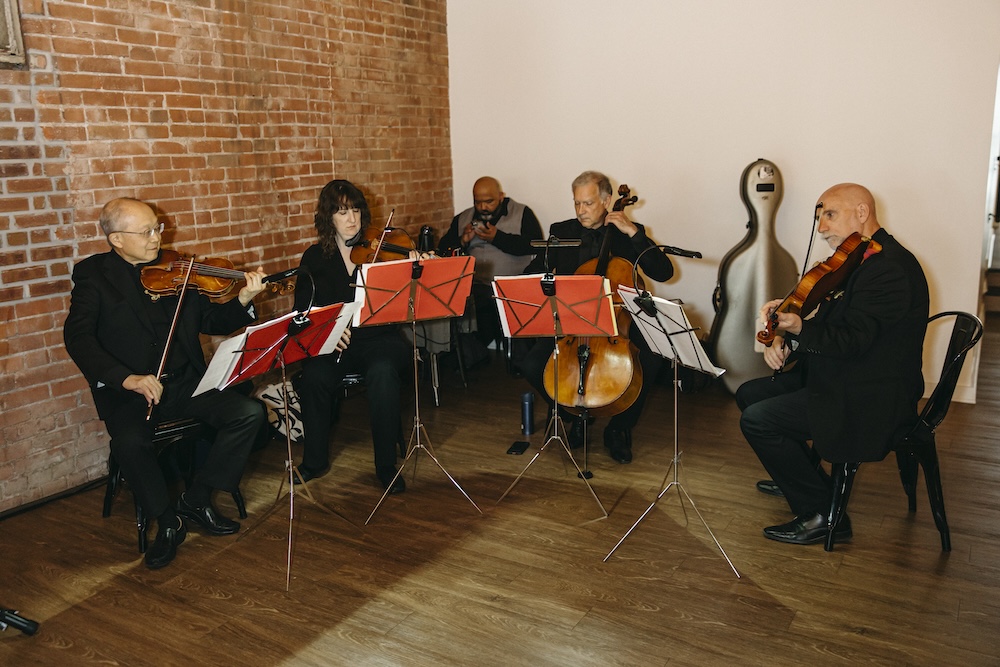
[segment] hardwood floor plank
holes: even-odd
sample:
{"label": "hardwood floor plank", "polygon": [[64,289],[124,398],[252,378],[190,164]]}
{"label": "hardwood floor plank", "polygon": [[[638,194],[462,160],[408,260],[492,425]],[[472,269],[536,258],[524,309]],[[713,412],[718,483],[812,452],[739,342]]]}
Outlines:
{"label": "hardwood floor plank", "polygon": [[[173,565],[149,572],[136,551],[131,495],[125,490],[107,520],[100,517],[103,488],[87,491],[0,521],[1,603],[42,624],[34,638],[9,630],[0,635],[0,665],[276,665],[497,665],[585,666],[628,665],[993,665],[1000,664],[1000,475],[1000,337],[990,321],[985,339],[977,405],[955,405],[937,435],[953,551],[943,555],[920,480],[917,513],[909,514],[893,459],[862,466],[849,507],[855,538],[827,554],[821,546],[797,547],[765,540],[760,529],[790,517],[785,502],[754,490],[763,471],[738,430],[738,410],[720,385],[679,395],[681,465],[677,478],[741,574],[737,579],[690,503],[671,488],[608,560],[602,560],[673,477],[673,386],[657,384],[634,438],[634,462],[626,467],[612,462],[602,446],[603,419],[594,426],[587,461],[593,488],[610,515],[607,520],[562,452],[551,444],[504,500],[496,502],[543,443],[541,432],[528,437],[532,446],[522,457],[504,454],[511,441],[519,439],[521,380],[508,376],[499,360],[473,371],[467,391],[453,372],[442,371],[442,406],[432,408],[427,383],[421,385],[421,416],[436,457],[483,510],[481,516],[424,452],[406,466],[407,493],[387,498],[367,526],[363,525],[382,493],[373,474],[366,402],[361,393],[346,401],[332,441],[333,470],[308,485],[316,500],[342,512],[347,522],[296,496],[290,590],[285,590],[290,500],[276,498],[287,456],[285,443],[278,440],[253,456],[242,485],[249,512],[241,539],[205,537],[193,529]],[[235,514],[231,499],[219,496],[224,513]]]}

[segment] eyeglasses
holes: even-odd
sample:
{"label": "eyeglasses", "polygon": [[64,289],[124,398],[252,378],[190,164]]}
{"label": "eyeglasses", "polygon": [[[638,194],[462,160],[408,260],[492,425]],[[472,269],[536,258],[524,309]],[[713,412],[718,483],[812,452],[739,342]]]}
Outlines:
{"label": "eyeglasses", "polygon": [[151,228],[138,232],[134,232],[119,230],[113,233],[141,235],[151,239],[155,236],[163,235],[162,234],[165,225],[162,223]]}

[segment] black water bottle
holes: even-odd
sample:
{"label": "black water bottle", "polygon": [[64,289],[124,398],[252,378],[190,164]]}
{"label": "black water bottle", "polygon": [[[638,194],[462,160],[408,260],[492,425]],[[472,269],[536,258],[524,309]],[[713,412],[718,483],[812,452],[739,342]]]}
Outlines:
{"label": "black water bottle", "polygon": [[533,392],[527,392],[522,394],[521,407],[522,435],[531,435],[534,431],[534,396]]}

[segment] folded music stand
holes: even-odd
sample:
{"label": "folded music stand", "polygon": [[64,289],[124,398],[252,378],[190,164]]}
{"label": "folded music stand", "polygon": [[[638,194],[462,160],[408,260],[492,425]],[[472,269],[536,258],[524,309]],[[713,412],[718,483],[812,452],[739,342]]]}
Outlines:
{"label": "folded music stand", "polygon": [[641,295],[635,289],[620,286],[618,291],[625,305],[653,352],[672,361],[674,374],[674,454],[658,494],[655,499],[605,557],[605,563],[638,525],[671,488],[676,488],[682,511],[687,519],[684,503],[685,497],[737,577],[742,578],[678,477],[680,462],[679,439],[679,392],[680,384],[678,370],[681,365],[717,377],[725,371],[713,365],[701,345],[680,303],[655,297],[644,291]]}
{"label": "folded music stand", "polygon": [[560,338],[567,335],[610,337],[618,334],[609,282],[601,275],[570,275],[536,274],[522,276],[498,277],[493,281],[494,291],[505,335],[512,337],[553,337],[554,390],[552,414],[544,435],[551,434],[498,500],[497,504],[504,499],[531,466],[552,442],[557,442],[561,446],[601,510],[604,519],[608,514],[560,433],[558,369]]}
{"label": "folded music stand", "polygon": [[[212,389],[222,389],[280,367],[282,380],[282,400],[287,415],[288,409],[286,366],[306,358],[333,352],[357,307],[354,303],[339,303],[317,308],[311,308],[303,313],[293,312],[260,325],[247,327],[243,333],[226,340],[218,348],[205,375],[195,391],[194,396]],[[299,480],[304,496],[317,507],[337,516],[359,530],[361,529],[346,517],[338,505],[333,511],[317,501],[312,495],[293,461],[291,446],[291,429],[286,429],[286,452],[285,471],[274,502],[270,508],[260,516],[254,525],[240,535],[241,539],[264,521],[278,506],[286,480],[288,484],[289,512],[288,545],[286,563],[286,592],[289,588],[292,554],[292,532],[295,513],[295,478]]]}
{"label": "folded music stand", "polygon": [[423,450],[453,484],[481,515],[481,510],[460,485],[435,456],[420,415],[419,389],[419,352],[417,347],[416,322],[462,316],[471,288],[474,271],[474,259],[471,255],[423,260],[400,260],[362,265],[357,284],[355,303],[360,305],[354,316],[353,326],[370,326],[409,322],[412,330],[413,352],[413,372],[415,411],[413,427],[404,460],[366,521],[367,526],[388,495],[397,478],[401,475],[412,456],[415,470],[417,452]]}

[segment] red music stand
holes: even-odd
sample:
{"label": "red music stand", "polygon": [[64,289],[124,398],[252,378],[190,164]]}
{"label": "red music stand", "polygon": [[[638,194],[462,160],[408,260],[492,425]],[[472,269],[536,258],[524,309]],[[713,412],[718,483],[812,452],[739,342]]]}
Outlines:
{"label": "red music stand", "polygon": [[[195,391],[194,396],[212,389],[222,389],[280,367],[282,379],[282,398],[287,415],[288,407],[286,365],[306,358],[333,352],[344,330],[348,325],[357,307],[354,303],[339,303],[311,309],[303,313],[294,312],[262,324],[247,327],[244,332],[224,341],[214,355],[207,371]],[[286,592],[289,588],[292,553],[292,531],[295,512],[295,477],[299,479],[304,496],[316,506],[331,514],[335,514],[356,528],[361,529],[346,517],[338,505],[333,511],[317,501],[312,495],[293,461],[291,447],[291,429],[286,429],[286,453],[285,469],[287,476],[283,476],[274,503],[257,521],[254,525],[240,535],[240,540],[273,513],[281,499],[285,481],[289,486],[289,520],[286,568]]]}
{"label": "red music stand", "polygon": [[414,395],[415,407],[414,423],[403,462],[366,521],[367,525],[388,495],[392,486],[412,457],[422,449],[481,515],[481,510],[461,486],[444,467],[435,455],[420,416],[418,363],[419,359],[415,322],[462,316],[470,293],[474,271],[474,259],[471,255],[423,260],[401,260],[362,265],[357,284],[355,303],[361,304],[354,316],[354,326],[369,326],[409,322],[412,326]]}
{"label": "red music stand", "polygon": [[[600,275],[577,275],[557,276],[550,274],[533,275],[496,278],[493,283],[501,320],[505,335],[512,337],[553,337],[553,364],[558,368],[559,338],[568,335],[609,337],[618,334],[609,281]],[[582,479],[606,518],[608,514],[589,482],[590,475],[580,468],[560,432],[565,429],[559,416],[558,372],[556,371],[552,415],[544,435],[551,435],[497,501],[497,505],[504,499],[531,466],[552,442],[558,442],[578,472],[578,478]]]}

